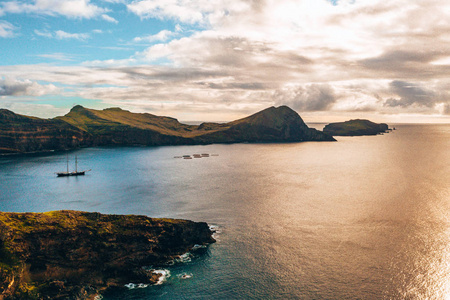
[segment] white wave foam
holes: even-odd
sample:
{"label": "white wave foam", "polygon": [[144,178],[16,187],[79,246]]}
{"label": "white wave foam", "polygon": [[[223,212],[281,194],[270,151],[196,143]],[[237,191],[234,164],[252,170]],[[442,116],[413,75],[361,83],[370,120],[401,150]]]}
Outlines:
{"label": "white wave foam", "polygon": [[188,252],[182,255],[178,258],[178,261],[182,263],[190,262],[192,260],[191,258],[191,254],[192,253]]}
{"label": "white wave foam", "polygon": [[193,274],[191,273],[182,273],[176,276],[179,278],[182,279],[187,279],[192,278]]}
{"label": "white wave foam", "polygon": [[202,245],[196,244],[192,247],[191,251],[195,251],[199,249],[207,248],[207,245]]}
{"label": "white wave foam", "polygon": [[[152,273],[159,274],[161,275],[155,285],[160,285],[164,283],[169,276],[170,278],[170,271],[165,269],[161,270],[152,270],[151,269]],[[134,283],[127,283],[129,284],[125,284],[124,286],[131,290],[132,289],[145,288],[149,286],[149,284],[139,283],[138,284]],[[99,300],[103,298],[98,298],[100,299],[96,299],[94,300]]]}
{"label": "white wave foam", "polygon": [[213,233],[213,238],[215,234],[217,234],[221,233],[220,227],[217,225],[210,225],[209,228]]}
{"label": "white wave foam", "polygon": [[159,278],[157,283],[156,284],[156,285],[160,285],[164,283],[170,276],[170,271],[166,269],[162,269],[164,270],[154,270],[151,272],[162,275]]}
{"label": "white wave foam", "polygon": [[125,288],[126,287],[129,289],[135,289],[136,288],[136,284],[132,283],[127,283],[129,284],[125,284]]}
{"label": "white wave foam", "polygon": [[218,240],[218,234],[222,233],[221,232],[220,227],[217,225],[210,225],[209,228],[213,233],[212,236],[215,240]]}
{"label": "white wave foam", "polygon": [[171,266],[178,263],[185,263],[190,262],[192,261],[192,257],[193,255],[189,252],[187,252],[183,254],[179,256],[178,256],[172,260],[168,261],[166,264],[166,265]]}
{"label": "white wave foam", "polygon": [[127,287],[129,289],[144,288],[148,287],[149,285],[150,284],[138,283],[140,284],[129,283],[124,285],[126,286],[124,287]]}

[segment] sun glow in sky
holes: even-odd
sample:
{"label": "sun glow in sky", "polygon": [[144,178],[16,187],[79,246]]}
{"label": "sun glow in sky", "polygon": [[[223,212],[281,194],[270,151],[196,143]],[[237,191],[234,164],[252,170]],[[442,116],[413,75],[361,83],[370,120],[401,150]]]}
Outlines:
{"label": "sun glow in sky", "polygon": [[118,106],[136,112],[145,112],[176,117],[181,120],[226,121],[241,117],[273,105],[287,105],[294,109],[307,121],[335,121],[358,117],[387,122],[450,122],[450,3],[446,0],[394,0],[390,1],[368,0],[122,0],[2,0],[0,4],[0,106],[19,113],[47,117],[65,114],[76,103],[92,108]]}

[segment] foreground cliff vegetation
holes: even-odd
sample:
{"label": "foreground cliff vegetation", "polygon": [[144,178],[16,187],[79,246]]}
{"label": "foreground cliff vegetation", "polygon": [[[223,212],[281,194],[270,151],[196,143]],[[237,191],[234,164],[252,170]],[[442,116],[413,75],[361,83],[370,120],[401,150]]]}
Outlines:
{"label": "foreground cliff vegetation", "polygon": [[186,145],[220,143],[259,142],[289,142],[312,141],[334,141],[332,136],[308,127],[296,112],[285,106],[271,107],[248,117],[227,123],[203,123],[199,125],[188,125],[180,123],[174,118],[157,116],[147,113],[139,114],[116,108],[112,108],[101,110],[88,109],[78,105],[72,108],[67,115],[50,119],[42,119],[16,114],[8,110],[0,109],[0,153],[22,153],[58,150],[67,150],[82,147],[110,145],[144,145],[148,146],[163,145]]}
{"label": "foreground cliff vegetation", "polygon": [[147,266],[164,264],[191,249],[196,245],[203,245],[214,242],[211,231],[206,223],[200,223],[184,220],[148,218],[144,216],[122,215],[110,215],[73,211],[57,211],[45,213],[0,213],[0,299],[85,299],[92,298],[105,289],[116,287],[122,287],[127,283],[154,283],[158,281],[160,274],[141,268]]}

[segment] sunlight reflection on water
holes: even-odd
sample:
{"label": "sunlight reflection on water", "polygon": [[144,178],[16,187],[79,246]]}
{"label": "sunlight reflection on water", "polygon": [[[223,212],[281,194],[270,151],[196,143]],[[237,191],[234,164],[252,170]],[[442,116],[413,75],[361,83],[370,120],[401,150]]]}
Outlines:
{"label": "sunlight reflection on water", "polygon": [[[206,255],[171,270],[173,275],[161,286],[127,291],[123,294],[110,295],[105,299],[211,299],[381,299],[448,299],[450,294],[450,136],[449,125],[396,125],[397,131],[382,136],[364,137],[340,137],[337,143],[249,144],[141,148],[93,148],[76,151],[81,166],[94,170],[82,178],[56,178],[53,173],[64,167],[65,154],[0,158],[0,210],[5,211],[41,211],[69,209],[191,219],[217,225],[221,228],[220,241],[209,248]],[[206,152],[221,154],[215,157],[186,160],[172,158],[180,155]],[[178,274],[194,274],[189,280],[179,280]]]}

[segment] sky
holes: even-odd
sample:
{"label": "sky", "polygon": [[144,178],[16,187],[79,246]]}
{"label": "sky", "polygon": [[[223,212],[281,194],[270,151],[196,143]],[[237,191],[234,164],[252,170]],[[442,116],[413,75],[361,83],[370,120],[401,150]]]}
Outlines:
{"label": "sky", "polygon": [[450,1],[444,0],[225,0],[0,0],[0,107],[22,114],[49,118],[65,114],[76,104],[95,109],[118,107],[135,112],[144,112],[175,117],[182,121],[230,121],[272,106],[286,105],[297,111],[306,122],[330,122],[361,118],[377,121],[403,123],[415,122],[450,123]]}

